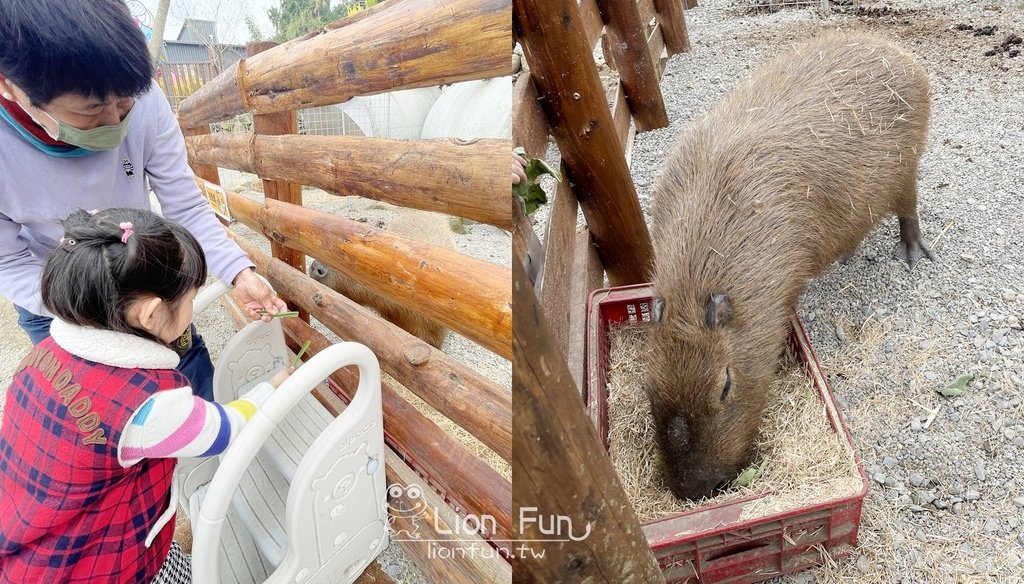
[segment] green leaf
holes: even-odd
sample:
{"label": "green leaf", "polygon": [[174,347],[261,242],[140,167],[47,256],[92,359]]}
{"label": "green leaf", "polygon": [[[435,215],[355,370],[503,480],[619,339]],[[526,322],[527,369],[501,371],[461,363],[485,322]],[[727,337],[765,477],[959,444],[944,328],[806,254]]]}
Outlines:
{"label": "green leaf", "polygon": [[767,459],[764,459],[759,466],[752,466],[744,470],[733,482],[733,487],[747,487],[760,477],[764,471],[767,465]]}
{"label": "green leaf", "polygon": [[260,310],[256,312],[261,316],[269,316],[272,318],[298,317],[300,313],[297,311],[284,311],[276,313],[270,313],[264,310]]}
{"label": "green leaf", "polygon": [[[539,206],[548,202],[546,194],[536,181],[541,176],[548,174],[561,183],[561,175],[544,161],[537,158],[527,160],[524,171],[527,176],[527,180],[513,186],[513,193],[522,200],[527,215],[532,214]],[[525,150],[521,147],[517,147],[513,151],[521,156],[525,156]]]}
{"label": "green leaf", "polygon": [[974,379],[974,373],[967,373],[960,376],[957,380],[943,388],[936,390],[936,392],[946,397],[957,397],[963,395],[967,388],[968,384]]}
{"label": "green leaf", "polygon": [[311,340],[306,340],[303,344],[300,349],[291,363],[290,367],[296,367],[300,362],[301,358],[309,348],[311,344]]}

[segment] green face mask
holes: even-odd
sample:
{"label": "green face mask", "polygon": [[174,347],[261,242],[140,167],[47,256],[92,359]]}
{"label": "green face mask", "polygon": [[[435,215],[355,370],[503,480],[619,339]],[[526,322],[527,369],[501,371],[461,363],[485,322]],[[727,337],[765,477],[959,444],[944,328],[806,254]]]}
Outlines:
{"label": "green face mask", "polygon": [[54,118],[44,110],[39,110],[56,123],[59,129],[57,136],[52,136],[47,129],[48,135],[67,144],[92,151],[101,151],[113,149],[120,145],[126,136],[134,104],[132,108],[119,124],[103,126],[87,130],[78,129]]}

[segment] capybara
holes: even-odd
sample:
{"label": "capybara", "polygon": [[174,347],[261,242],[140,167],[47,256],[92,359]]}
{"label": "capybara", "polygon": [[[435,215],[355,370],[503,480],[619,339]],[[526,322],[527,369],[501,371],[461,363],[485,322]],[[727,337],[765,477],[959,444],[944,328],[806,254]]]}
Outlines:
{"label": "capybara", "polygon": [[[377,310],[382,317],[438,349],[442,347],[447,331],[444,326],[408,308],[379,295],[371,289],[340,272],[316,260],[310,264],[309,275],[314,279],[330,287],[353,301]],[[446,218],[441,214],[412,210],[406,210],[388,224],[388,231],[413,239],[448,249],[455,249],[450,227]]]}
{"label": "capybara", "polygon": [[892,212],[899,218],[900,238],[895,253],[912,267],[919,258],[932,256],[921,241],[916,208],[918,163],[925,144],[930,105],[927,74],[915,58],[890,42],[869,34],[833,32],[796,46],[761,67],[682,133],[655,187],[651,235],[655,252],[653,320],[646,384],[668,485],[677,497],[696,499],[726,487],[751,461],[768,389],[785,347],[790,316],[809,281],[837,259],[850,256],[869,232]]}

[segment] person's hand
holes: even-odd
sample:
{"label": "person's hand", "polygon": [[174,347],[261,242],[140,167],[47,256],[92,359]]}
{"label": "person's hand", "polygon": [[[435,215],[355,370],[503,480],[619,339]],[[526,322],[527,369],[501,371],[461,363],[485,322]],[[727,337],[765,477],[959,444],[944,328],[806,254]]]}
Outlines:
{"label": "person's hand", "polygon": [[[253,320],[260,319],[268,323],[271,319],[270,315],[287,310],[287,305],[274,292],[265,281],[256,276],[255,272],[247,268],[239,273],[235,278],[233,284],[238,295],[245,307],[247,313]],[[260,310],[270,313],[263,315],[258,314]]]}
{"label": "person's hand", "polygon": [[296,369],[295,367],[289,367],[279,371],[268,381],[272,386],[276,388],[280,386]]}
{"label": "person's hand", "polygon": [[528,180],[524,167],[527,163],[526,159],[513,151],[512,158],[513,156],[512,165],[512,186]]}

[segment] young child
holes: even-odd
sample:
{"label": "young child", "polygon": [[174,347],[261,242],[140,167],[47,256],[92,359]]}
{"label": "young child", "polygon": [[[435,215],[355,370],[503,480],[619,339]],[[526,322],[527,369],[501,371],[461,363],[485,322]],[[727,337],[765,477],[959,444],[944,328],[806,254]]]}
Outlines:
{"label": "young child", "polygon": [[193,395],[186,377],[174,369],[179,355],[168,346],[188,328],[193,317],[192,302],[208,271],[200,245],[186,229],[151,212],[134,209],[111,209],[97,212],[80,211],[66,219],[64,236],[48,259],[42,275],[42,302],[55,316],[50,337],[36,346],[19,365],[8,391],[0,435],[0,583],[108,583],[190,582],[190,561],[172,541],[176,503],[172,479],[177,457],[213,456],[224,451],[246,421],[292,370],[285,370],[236,401],[221,405]]}

